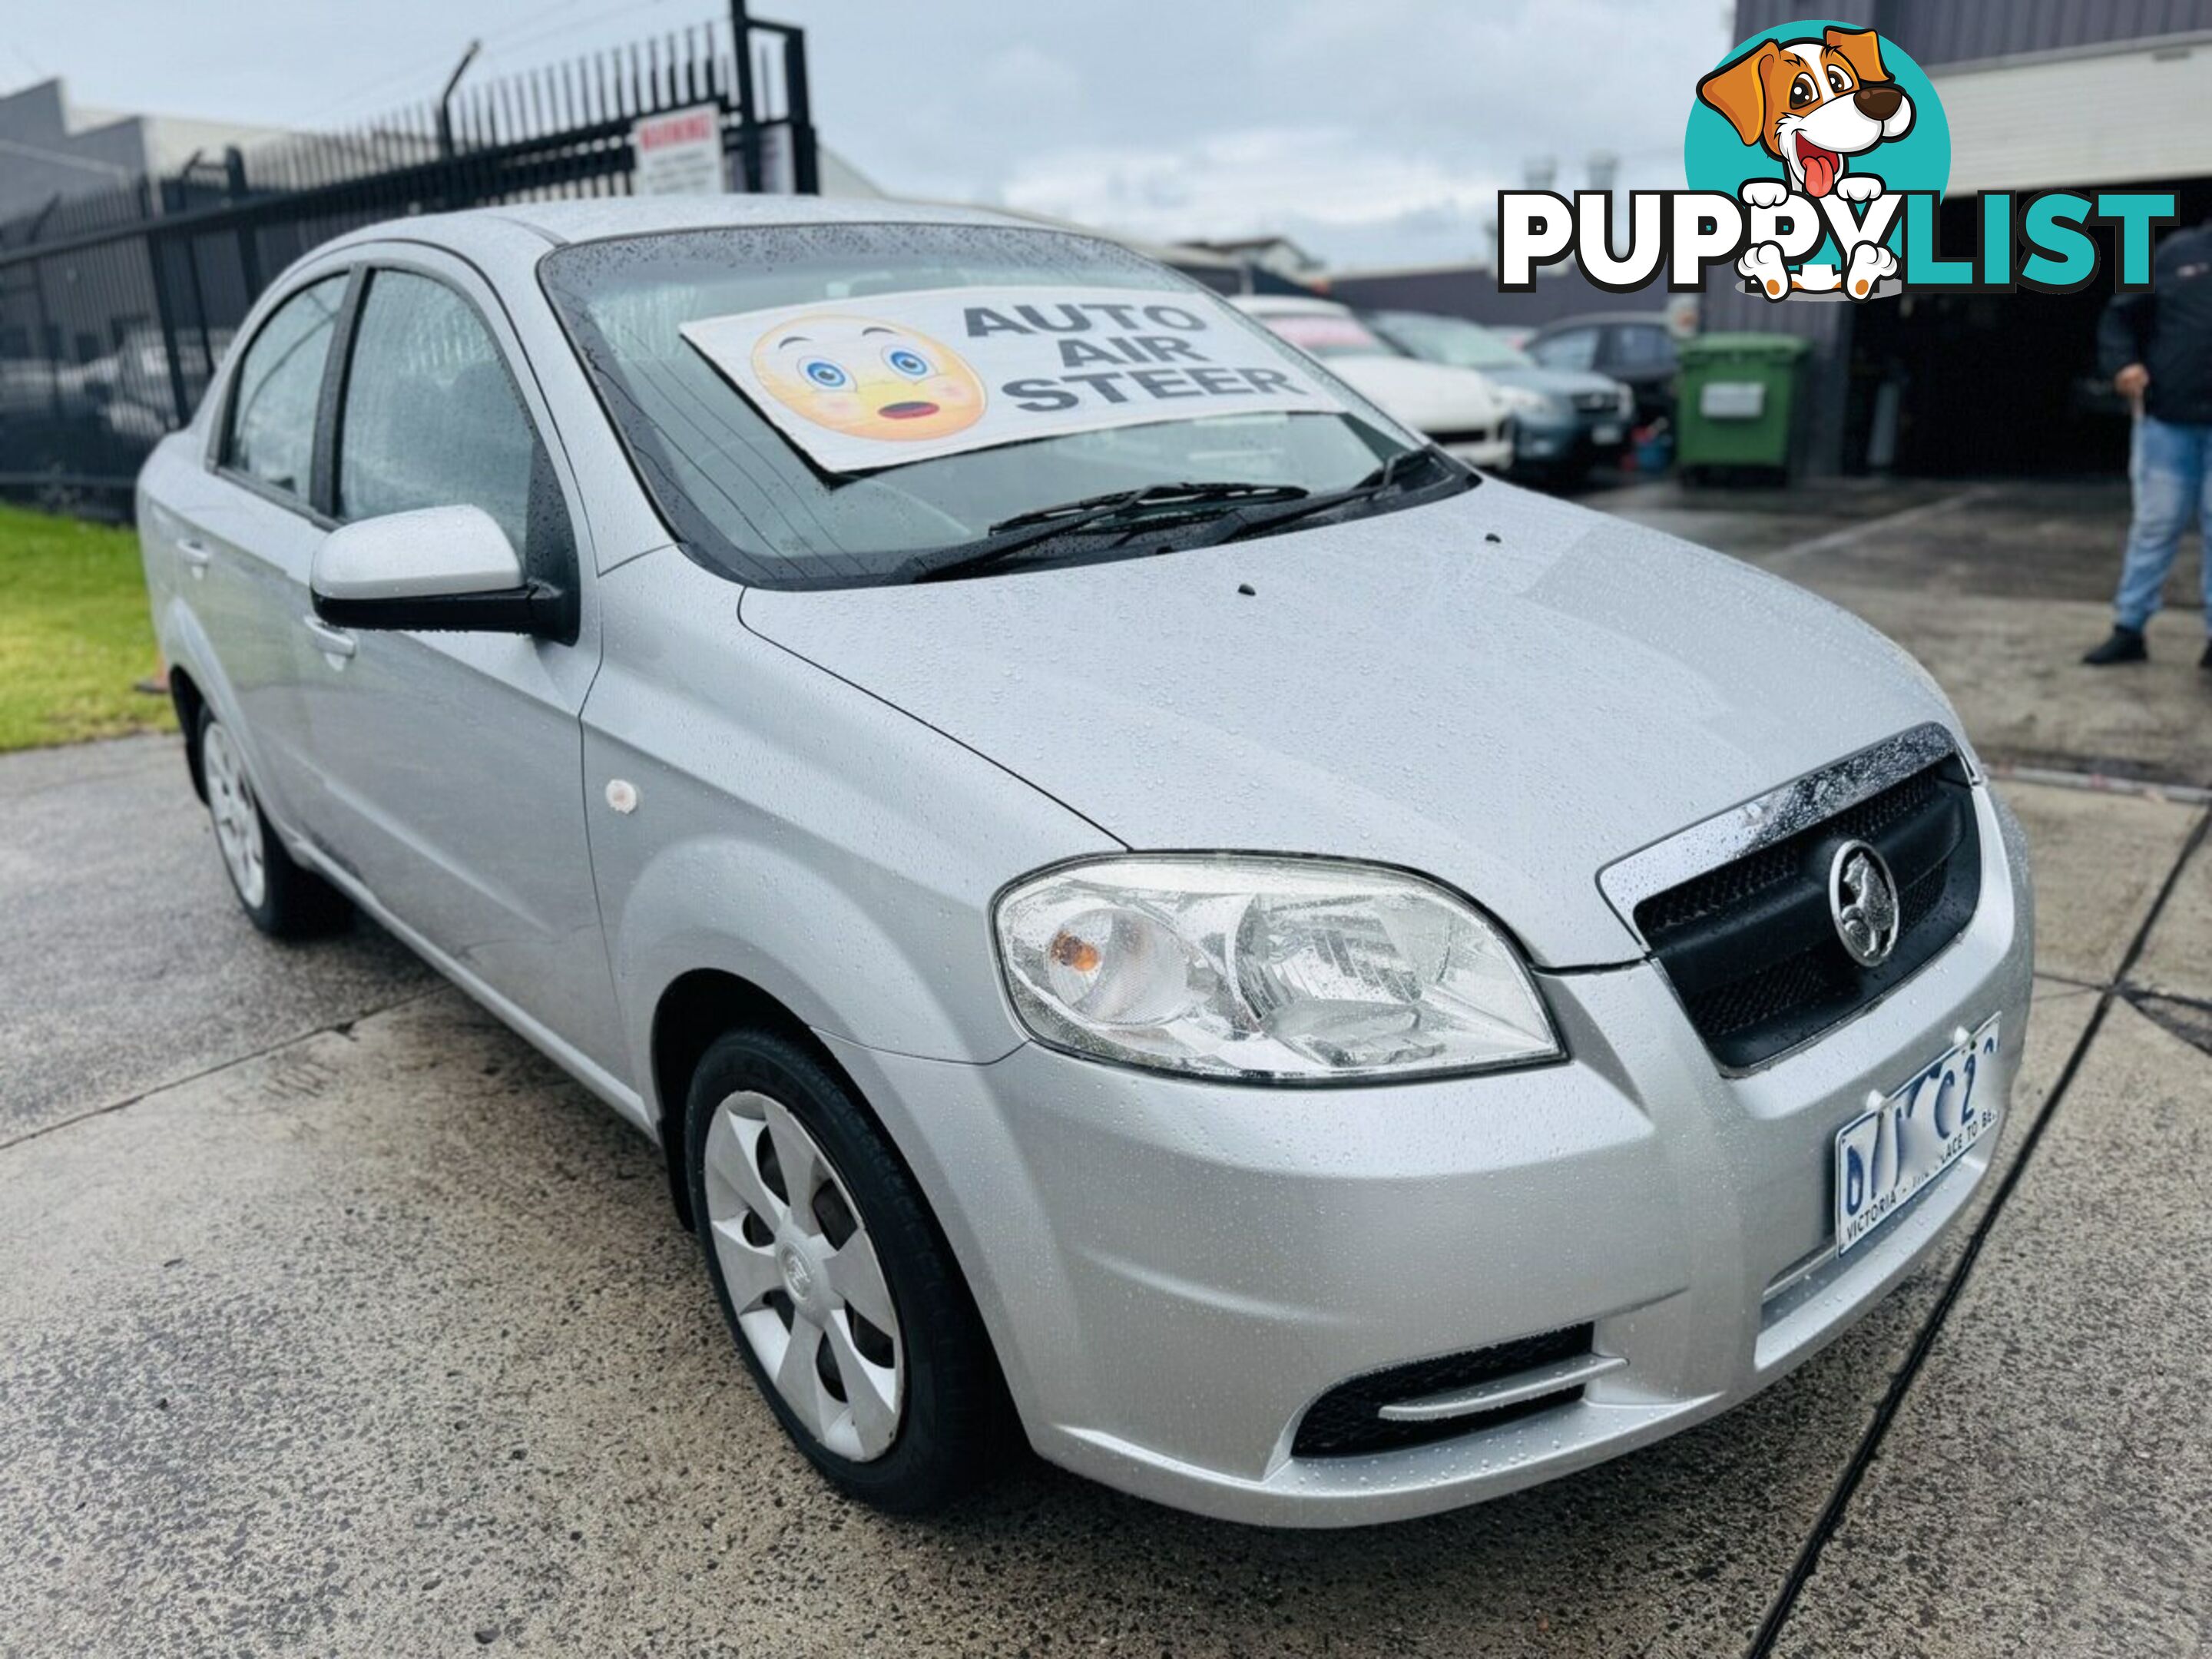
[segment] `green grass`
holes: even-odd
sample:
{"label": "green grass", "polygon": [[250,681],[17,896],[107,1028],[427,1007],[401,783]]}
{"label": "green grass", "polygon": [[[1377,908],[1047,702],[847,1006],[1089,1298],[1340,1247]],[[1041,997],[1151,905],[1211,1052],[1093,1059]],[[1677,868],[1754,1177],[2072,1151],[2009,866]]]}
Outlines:
{"label": "green grass", "polygon": [[0,752],[175,726],[169,702],[134,690],[132,682],[156,672],[158,659],[135,532],[0,506]]}

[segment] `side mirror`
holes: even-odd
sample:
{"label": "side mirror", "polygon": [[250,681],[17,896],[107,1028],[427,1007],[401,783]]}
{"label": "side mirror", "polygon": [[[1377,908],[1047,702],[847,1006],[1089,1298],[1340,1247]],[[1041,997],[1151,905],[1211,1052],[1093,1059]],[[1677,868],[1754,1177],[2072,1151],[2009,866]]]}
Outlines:
{"label": "side mirror", "polygon": [[310,574],[311,597],[317,617],[336,626],[375,629],[507,632],[560,636],[570,598],[548,585],[526,580],[516,550],[491,516],[474,506],[453,506],[404,512],[345,525],[331,532],[315,553]]}

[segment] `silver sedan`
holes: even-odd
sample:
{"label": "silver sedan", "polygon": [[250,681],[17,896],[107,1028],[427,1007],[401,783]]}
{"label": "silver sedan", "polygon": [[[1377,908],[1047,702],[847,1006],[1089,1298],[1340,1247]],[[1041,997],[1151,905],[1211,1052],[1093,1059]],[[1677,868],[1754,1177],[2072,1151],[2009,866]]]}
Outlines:
{"label": "silver sedan", "polygon": [[1984,1179],[2024,1041],[2033,920],[2021,839],[1933,682],[1879,635],[1800,590],[1725,557],[1473,474],[1194,285],[1111,243],[975,212],[785,200],[528,204],[368,228],[312,252],[261,296],[191,426],[159,446],[139,486],[146,571],[198,784],[244,910],[280,936],[372,915],[655,1140],[739,1354],[793,1442],[830,1480],[887,1510],[939,1504],[984,1474],[1011,1434],[1054,1462],[1164,1503],[1251,1522],[1330,1526],[1433,1512],[1553,1477],[1710,1418],[1807,1358],[1909,1273]]}

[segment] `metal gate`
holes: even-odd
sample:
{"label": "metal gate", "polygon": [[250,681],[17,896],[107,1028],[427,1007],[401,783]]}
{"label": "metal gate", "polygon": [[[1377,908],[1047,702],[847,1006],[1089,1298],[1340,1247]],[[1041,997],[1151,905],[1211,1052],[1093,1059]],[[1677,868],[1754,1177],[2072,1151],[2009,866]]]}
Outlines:
{"label": "metal gate", "polygon": [[[748,19],[735,29],[719,21],[456,92],[343,131],[303,135],[192,161],[174,175],[52,202],[37,214],[0,226],[0,494],[91,516],[127,516],[135,475],[155,441],[188,420],[232,336],[264,284],[306,250],[349,230],[389,217],[507,202],[630,194],[633,124],[645,116],[709,104],[720,112],[726,171],[732,189],[815,192],[818,178],[802,30]],[[734,32],[746,35],[742,58],[732,46]]]}

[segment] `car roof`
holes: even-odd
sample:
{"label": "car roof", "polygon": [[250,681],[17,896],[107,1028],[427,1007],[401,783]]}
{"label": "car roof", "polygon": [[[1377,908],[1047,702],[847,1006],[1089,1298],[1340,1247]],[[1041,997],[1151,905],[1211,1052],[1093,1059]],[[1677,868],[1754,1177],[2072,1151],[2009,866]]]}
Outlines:
{"label": "car roof", "polygon": [[1388,319],[1400,318],[1443,321],[1474,328],[1487,333],[1498,332],[1497,325],[1453,313],[1422,310],[1415,307],[1361,307],[1358,313],[1363,317]]}
{"label": "car roof", "polygon": [[1662,312],[1618,310],[1581,313],[1546,323],[1535,331],[1538,336],[1549,335],[1575,327],[1615,325],[1644,325],[1664,328],[1668,326],[1667,316]]}
{"label": "car roof", "polygon": [[1305,314],[1331,315],[1351,314],[1352,307],[1327,299],[1279,295],[1241,295],[1229,296],[1230,303],[1249,314],[1259,316]]}
{"label": "car roof", "polygon": [[825,198],[793,195],[726,195],[699,198],[610,198],[521,204],[477,210],[524,223],[554,240],[567,242],[679,229],[866,222],[929,222],[1022,227],[1023,222],[1007,216],[958,205],[887,198]]}
{"label": "car roof", "polygon": [[314,250],[316,256],[362,243],[399,240],[444,246],[489,266],[518,260],[532,264],[550,246],[673,231],[836,224],[922,223],[1039,229],[1039,225],[1017,217],[960,205],[885,198],[831,199],[792,195],[727,195],[707,197],[612,198],[520,203],[386,220],[361,228]]}

